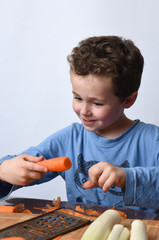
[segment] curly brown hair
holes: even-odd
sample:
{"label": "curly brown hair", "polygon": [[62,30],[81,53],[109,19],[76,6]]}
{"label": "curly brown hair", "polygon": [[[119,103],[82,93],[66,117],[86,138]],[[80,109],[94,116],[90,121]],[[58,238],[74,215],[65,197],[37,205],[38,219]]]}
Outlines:
{"label": "curly brown hair", "polygon": [[144,61],[143,57],[140,51],[134,44],[131,40],[127,40],[117,36],[94,36],[81,41],[77,47],[73,48],[72,52],[67,58],[70,65],[71,70],[76,74],[81,75],[85,75],[90,74],[111,76],[113,82],[113,86],[115,95],[119,97],[121,101],[125,101],[126,98],[130,96],[133,92],[138,91],[141,82],[141,78],[143,69]]}

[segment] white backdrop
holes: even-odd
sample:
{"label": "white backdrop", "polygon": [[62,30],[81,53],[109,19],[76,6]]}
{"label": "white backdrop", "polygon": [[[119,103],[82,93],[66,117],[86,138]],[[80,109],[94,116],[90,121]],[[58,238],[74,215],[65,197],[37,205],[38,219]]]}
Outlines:
{"label": "white backdrop", "polygon": [[[158,125],[159,121],[158,106],[159,96],[158,91],[159,85],[158,81],[159,77],[159,30],[158,26],[159,20],[159,0],[153,0],[57,0],[0,0],[0,157],[9,154],[16,154],[24,150],[32,145],[36,145],[49,135],[60,129],[65,127],[73,122],[78,120],[72,110],[71,104],[72,98],[71,87],[69,77],[69,68],[66,58],[73,48],[80,41],[85,38],[96,35],[117,35],[132,39],[140,49],[145,59],[145,64],[143,77],[138,99],[134,106],[126,112],[129,117],[133,119],[138,118],[143,121],[153,123]],[[51,199],[61,196],[62,200],[66,200],[65,183],[60,177],[51,182],[38,186],[24,188],[13,193],[12,196]]]}

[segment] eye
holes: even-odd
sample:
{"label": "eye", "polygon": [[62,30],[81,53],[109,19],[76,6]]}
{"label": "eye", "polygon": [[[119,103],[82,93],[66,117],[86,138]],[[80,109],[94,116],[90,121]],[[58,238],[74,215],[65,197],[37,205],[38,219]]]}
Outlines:
{"label": "eye", "polygon": [[94,105],[99,106],[103,106],[103,104],[102,103],[94,102]]}
{"label": "eye", "polygon": [[80,102],[81,100],[82,102],[82,98],[77,96],[74,96],[74,100],[75,99]]}

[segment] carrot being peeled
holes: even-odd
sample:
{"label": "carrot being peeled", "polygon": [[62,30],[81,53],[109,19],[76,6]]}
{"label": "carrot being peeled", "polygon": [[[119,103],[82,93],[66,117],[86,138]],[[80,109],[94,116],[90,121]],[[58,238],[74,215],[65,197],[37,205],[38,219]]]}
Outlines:
{"label": "carrot being peeled", "polygon": [[47,168],[49,172],[50,171],[65,171],[71,168],[72,164],[69,158],[67,157],[56,157],[58,158],[54,158],[46,160],[41,161],[36,164],[38,164]]}
{"label": "carrot being peeled", "polygon": [[0,209],[1,214],[2,212],[5,213],[5,212],[12,213],[16,213],[17,212],[17,208],[13,206],[2,206],[1,204]]}

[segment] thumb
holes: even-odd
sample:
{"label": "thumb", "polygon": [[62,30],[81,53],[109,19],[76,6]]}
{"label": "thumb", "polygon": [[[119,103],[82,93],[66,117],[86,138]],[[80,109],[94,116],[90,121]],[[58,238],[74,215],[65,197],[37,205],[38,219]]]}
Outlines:
{"label": "thumb", "polygon": [[27,154],[23,154],[22,156],[24,160],[36,163],[37,162],[41,161],[45,158],[43,156],[39,156],[39,157]]}

